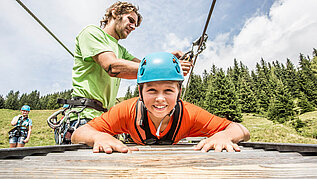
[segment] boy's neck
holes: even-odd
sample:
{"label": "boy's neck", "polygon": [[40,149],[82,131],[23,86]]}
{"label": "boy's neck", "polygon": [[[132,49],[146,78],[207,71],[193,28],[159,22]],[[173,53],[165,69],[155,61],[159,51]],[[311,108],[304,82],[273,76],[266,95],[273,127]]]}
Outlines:
{"label": "boy's neck", "polygon": [[162,119],[162,118],[155,117],[155,116],[150,113],[149,112],[149,117],[150,119],[153,123],[156,130],[157,130],[162,120],[161,128],[160,126],[160,132],[164,131],[168,124],[171,118],[170,116],[167,116],[163,118],[163,122]]}

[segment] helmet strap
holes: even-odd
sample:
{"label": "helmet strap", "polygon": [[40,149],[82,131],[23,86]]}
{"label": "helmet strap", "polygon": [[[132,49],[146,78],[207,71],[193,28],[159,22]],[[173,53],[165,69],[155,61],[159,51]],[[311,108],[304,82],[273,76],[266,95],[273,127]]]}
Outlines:
{"label": "helmet strap", "polygon": [[143,101],[143,97],[142,92],[143,88],[143,84],[139,84],[139,89],[138,87],[140,96],[139,97],[140,101],[144,102]]}

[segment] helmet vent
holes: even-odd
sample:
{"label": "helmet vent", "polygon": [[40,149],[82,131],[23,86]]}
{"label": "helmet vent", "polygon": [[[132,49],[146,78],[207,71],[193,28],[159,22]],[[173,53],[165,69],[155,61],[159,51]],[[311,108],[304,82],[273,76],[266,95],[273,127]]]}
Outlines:
{"label": "helmet vent", "polygon": [[180,69],[178,63],[175,58],[173,58],[173,62],[175,65],[175,66],[177,73],[180,73]]}

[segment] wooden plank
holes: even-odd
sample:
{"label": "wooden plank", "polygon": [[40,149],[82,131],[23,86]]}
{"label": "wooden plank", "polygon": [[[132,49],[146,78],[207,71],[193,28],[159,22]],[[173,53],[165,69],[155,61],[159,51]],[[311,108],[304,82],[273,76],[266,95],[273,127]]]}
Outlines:
{"label": "wooden plank", "polygon": [[284,177],[288,178],[292,177],[309,178],[317,177],[317,156],[303,156],[298,153],[281,153],[277,151],[265,151],[261,149],[254,149],[247,147],[242,147],[242,152],[226,152],[216,153],[212,151],[205,153],[193,150],[193,144],[187,145],[159,146],[138,146],[140,151],[135,152],[128,154],[115,153],[111,154],[99,153],[92,153],[92,149],[80,149],[76,151],[66,151],[62,153],[50,153],[45,156],[28,156],[22,159],[16,160],[10,159],[0,160],[0,178],[28,178],[32,177],[39,178],[47,177],[80,178],[86,178],[90,177],[97,178],[109,177],[146,178],[178,178],[182,177],[191,178],[225,178],[229,177],[236,178],[257,177],[255,178],[272,177]]}

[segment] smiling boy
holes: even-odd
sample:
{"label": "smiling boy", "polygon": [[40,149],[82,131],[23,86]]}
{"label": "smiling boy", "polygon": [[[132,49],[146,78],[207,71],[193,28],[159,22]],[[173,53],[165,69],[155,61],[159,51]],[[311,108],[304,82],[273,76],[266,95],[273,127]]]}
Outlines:
{"label": "smiling boy", "polygon": [[209,137],[201,141],[195,146],[195,150],[199,150],[206,152],[212,149],[219,152],[224,149],[231,152],[240,150],[236,143],[249,140],[249,132],[245,127],[240,124],[232,122],[226,119],[215,116],[203,109],[190,103],[180,100],[181,89],[181,85],[184,79],[180,63],[176,57],[169,53],[161,52],[163,53],[154,53],[147,56],[141,61],[138,71],[137,81],[139,86],[139,98],[133,98],[123,102],[113,107],[107,112],[95,118],[87,124],[77,129],[72,136],[72,143],[84,143],[93,147],[93,152],[102,152],[111,153],[115,151],[124,153],[139,150],[135,147],[129,147],[113,137],[113,135],[124,133],[130,134],[135,143],[143,145],[160,144],[176,144],[182,139],[188,137]]}

